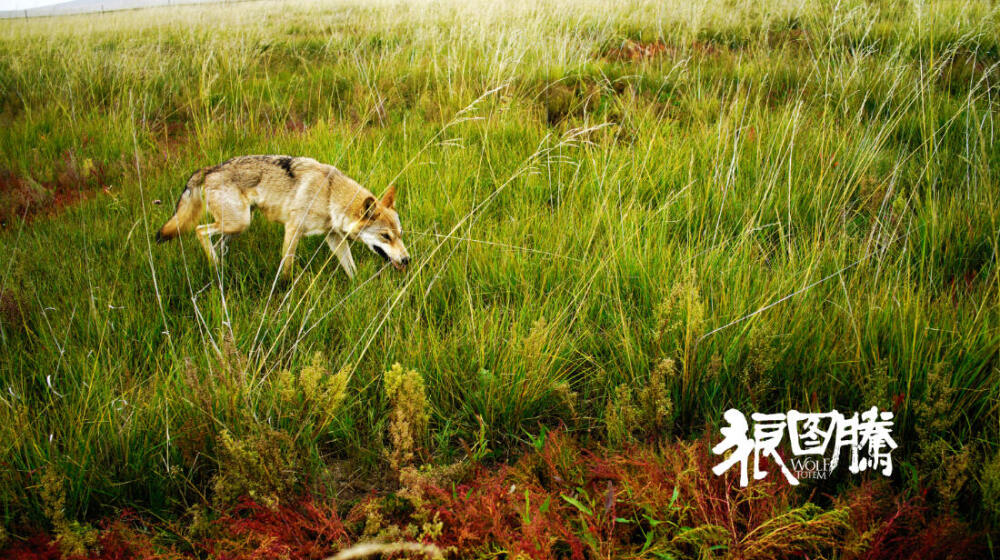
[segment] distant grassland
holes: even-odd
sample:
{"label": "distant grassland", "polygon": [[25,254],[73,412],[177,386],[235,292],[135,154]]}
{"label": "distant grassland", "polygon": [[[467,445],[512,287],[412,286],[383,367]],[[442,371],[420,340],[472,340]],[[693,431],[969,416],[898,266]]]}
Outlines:
{"label": "distant grassland", "polygon": [[[930,488],[937,501],[982,522],[999,510],[1000,272],[997,265],[1000,200],[998,122],[1000,11],[989,2],[570,2],[245,3],[0,22],[0,518],[7,524],[46,520],[41,474],[54,471],[67,480],[66,517],[87,520],[127,505],[166,516],[211,499],[222,430],[239,440],[285,433],[301,457],[302,480],[318,480],[343,463],[363,475],[385,465],[388,406],[382,376],[396,361],[423,374],[429,402],[428,462],[509,458],[546,425],[605,442],[696,437],[720,422],[723,411],[856,410],[871,406],[897,411],[896,484]],[[415,261],[405,275],[388,270],[363,247],[355,247],[359,280],[349,282],[318,237],[301,244],[295,282],[276,282],[281,227],[257,218],[247,233],[229,241],[221,274],[214,275],[192,236],[161,247],[151,242],[192,170],[250,152],[305,155],[334,164],[376,193],[395,183],[406,242]],[[284,370],[299,371],[318,353],[318,367],[350,376],[343,404],[285,399],[278,387]],[[822,493],[859,478],[844,473],[816,484]],[[663,392],[651,408],[639,392],[652,382]]]}

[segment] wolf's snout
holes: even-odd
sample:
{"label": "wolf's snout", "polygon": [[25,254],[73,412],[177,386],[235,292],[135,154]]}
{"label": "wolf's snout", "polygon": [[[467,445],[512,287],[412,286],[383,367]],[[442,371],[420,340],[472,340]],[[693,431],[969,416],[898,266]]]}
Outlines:
{"label": "wolf's snout", "polygon": [[393,267],[400,271],[402,271],[406,269],[410,261],[409,256],[401,257],[398,261],[395,260],[391,261]]}

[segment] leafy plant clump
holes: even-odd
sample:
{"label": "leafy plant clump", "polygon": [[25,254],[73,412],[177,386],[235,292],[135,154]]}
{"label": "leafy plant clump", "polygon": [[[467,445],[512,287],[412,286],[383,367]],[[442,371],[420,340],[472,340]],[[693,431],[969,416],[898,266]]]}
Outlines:
{"label": "leafy plant clump", "polygon": [[388,459],[390,467],[398,474],[408,467],[417,459],[427,434],[429,419],[429,408],[422,376],[415,369],[406,370],[397,362],[385,373],[383,382],[386,398],[390,402],[389,425],[388,433],[390,442]]}
{"label": "leafy plant clump", "polygon": [[212,484],[214,505],[220,510],[237,503],[244,497],[270,508],[275,508],[295,494],[301,492],[302,474],[301,460],[292,439],[285,433],[261,427],[260,432],[242,437],[234,437],[228,430],[220,433],[217,443],[218,454],[217,458],[218,468]]}
{"label": "leafy plant clump", "polygon": [[97,542],[98,532],[91,526],[68,517],[67,510],[66,490],[67,478],[54,467],[50,465],[45,471],[41,480],[40,497],[45,509],[45,513],[52,528],[55,543],[64,556],[77,556],[84,555],[91,551]]}

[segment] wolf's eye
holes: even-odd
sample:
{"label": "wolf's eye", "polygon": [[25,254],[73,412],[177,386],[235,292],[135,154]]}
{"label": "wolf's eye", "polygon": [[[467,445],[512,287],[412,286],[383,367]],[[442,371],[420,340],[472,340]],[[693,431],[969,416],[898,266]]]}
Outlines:
{"label": "wolf's eye", "polygon": [[388,242],[391,242],[392,238],[388,233],[384,233],[382,234],[381,235],[382,239]]}

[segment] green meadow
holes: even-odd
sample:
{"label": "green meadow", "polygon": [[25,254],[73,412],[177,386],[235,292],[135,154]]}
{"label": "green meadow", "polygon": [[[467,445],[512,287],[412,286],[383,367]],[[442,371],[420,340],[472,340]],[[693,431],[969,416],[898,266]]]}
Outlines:
{"label": "green meadow", "polygon": [[[612,448],[703,438],[718,442],[723,413],[883,409],[895,412],[892,488],[900,492],[926,492],[935,508],[987,529],[1000,520],[1000,141],[1000,9],[990,2],[798,1],[374,2],[341,0],[331,3],[258,2],[161,8],[91,15],[0,21],[0,521],[12,535],[23,527],[81,526],[128,508],[166,520],[240,493],[224,489],[221,456],[272,444],[294,458],[275,491],[351,493],[346,488],[386,488],[386,464],[395,459],[385,374],[396,363],[419,372],[424,385],[426,425],[414,447],[421,463],[511,462],[551,430],[563,430],[581,443]],[[192,234],[159,246],[153,240],[192,172],[241,154],[299,154],[333,164],[377,194],[393,183],[412,265],[401,274],[359,244],[353,248],[359,276],[350,282],[319,236],[301,242],[293,280],[276,278],[283,228],[256,215],[248,232],[225,241],[223,266],[213,271]],[[839,471],[827,480],[805,482],[801,498],[818,500],[880,474]]]}

